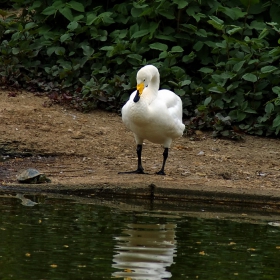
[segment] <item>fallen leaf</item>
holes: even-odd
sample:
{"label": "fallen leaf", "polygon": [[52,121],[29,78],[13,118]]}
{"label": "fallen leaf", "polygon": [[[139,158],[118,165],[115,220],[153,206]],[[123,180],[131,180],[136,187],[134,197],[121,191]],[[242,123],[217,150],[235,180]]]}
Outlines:
{"label": "fallen leaf", "polygon": [[256,251],[256,249],[254,248],[249,248],[246,250],[251,251]]}

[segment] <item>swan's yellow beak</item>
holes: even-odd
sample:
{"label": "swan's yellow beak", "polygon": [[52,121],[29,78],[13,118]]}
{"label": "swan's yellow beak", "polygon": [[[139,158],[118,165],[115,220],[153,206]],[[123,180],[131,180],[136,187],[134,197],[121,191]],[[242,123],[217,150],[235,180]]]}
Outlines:
{"label": "swan's yellow beak", "polygon": [[138,90],[140,97],[143,91],[145,86],[143,82],[139,84],[137,84],[137,92]]}

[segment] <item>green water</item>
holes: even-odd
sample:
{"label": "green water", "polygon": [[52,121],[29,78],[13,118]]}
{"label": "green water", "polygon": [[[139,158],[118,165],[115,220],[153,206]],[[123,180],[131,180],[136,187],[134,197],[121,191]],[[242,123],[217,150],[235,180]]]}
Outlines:
{"label": "green water", "polygon": [[244,213],[219,213],[205,207],[189,208],[184,211],[176,209],[162,210],[155,206],[149,207],[127,207],[125,203],[117,203],[109,208],[108,203],[92,199],[83,200],[66,199],[44,196],[17,196],[13,195],[0,197],[0,279],[116,279],[261,279],[280,279],[280,226],[270,223],[276,218],[265,213],[252,215]]}

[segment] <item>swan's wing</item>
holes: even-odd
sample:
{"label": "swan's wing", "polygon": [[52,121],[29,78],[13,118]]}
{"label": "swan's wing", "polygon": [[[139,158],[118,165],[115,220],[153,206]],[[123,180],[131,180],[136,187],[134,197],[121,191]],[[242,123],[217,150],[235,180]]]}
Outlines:
{"label": "swan's wing", "polygon": [[182,121],[182,102],[179,96],[178,96],[173,92],[169,90],[160,90],[158,93],[158,97],[166,106],[169,113],[174,119],[176,118]]}
{"label": "swan's wing", "polygon": [[134,91],[130,96],[126,103],[124,105],[121,110],[122,115],[122,119],[127,128],[131,130],[131,122],[130,118],[131,114],[131,105],[133,104],[133,100],[137,92],[138,91]]}

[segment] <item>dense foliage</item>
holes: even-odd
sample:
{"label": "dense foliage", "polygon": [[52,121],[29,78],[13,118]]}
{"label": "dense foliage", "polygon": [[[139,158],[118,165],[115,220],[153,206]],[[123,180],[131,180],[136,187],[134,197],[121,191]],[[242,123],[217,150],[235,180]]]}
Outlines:
{"label": "dense foliage", "polygon": [[14,0],[14,9],[22,11],[19,17],[0,9],[0,73],[3,82],[18,84],[22,87],[50,92],[52,98],[67,101],[77,108],[87,110],[101,105],[107,109],[118,109],[135,87],[135,76],[138,69],[149,62],[160,68],[161,80],[161,87],[169,88],[176,92],[183,100],[185,117],[189,120],[189,128],[214,128],[215,133],[234,137],[236,132],[242,131],[259,135],[277,135],[280,130],[280,73],[279,64],[280,2],[272,0],[268,1],[250,0],[129,0],[125,1],[113,0],[84,0],[80,1],[52,0],[39,1],[23,0]]}

